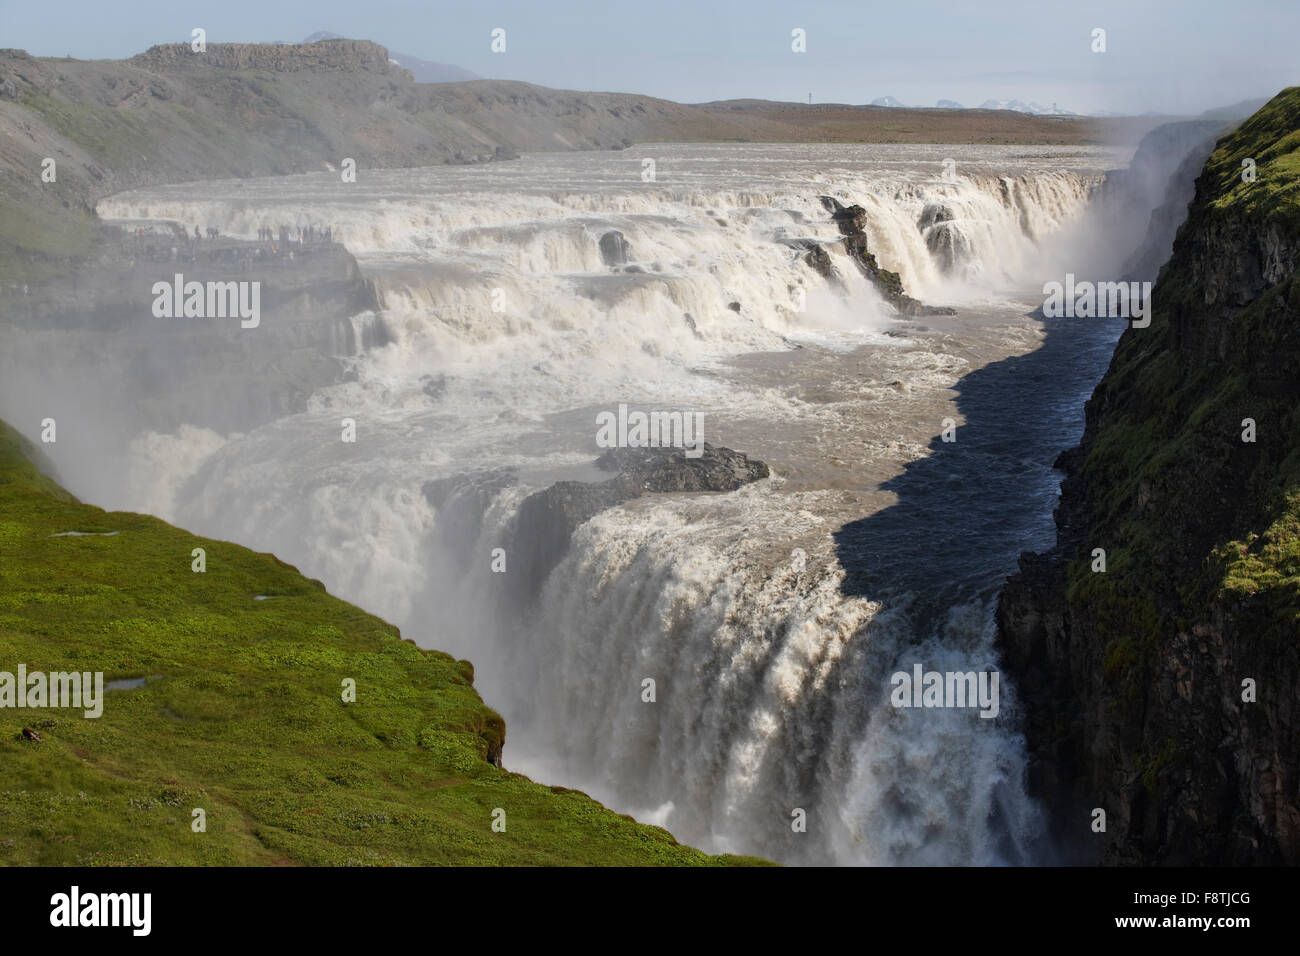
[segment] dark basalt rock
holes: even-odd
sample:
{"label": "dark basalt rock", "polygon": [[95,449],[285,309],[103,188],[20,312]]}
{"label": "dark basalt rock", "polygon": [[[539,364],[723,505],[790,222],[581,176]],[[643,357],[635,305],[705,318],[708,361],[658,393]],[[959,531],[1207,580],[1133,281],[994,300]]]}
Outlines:
{"label": "dark basalt rock", "polygon": [[838,279],[829,253],[819,244],[808,250],[803,260],[820,275],[827,280]]}
{"label": "dark basalt rock", "polygon": [[425,498],[439,513],[437,524],[444,545],[455,548],[470,548],[477,542],[486,512],[500,491],[515,484],[518,478],[511,469],[495,469],[428,481],[422,488]]}
{"label": "dark basalt rock", "polygon": [[687,458],[679,448],[622,448],[606,451],[596,462],[598,467],[616,474],[615,482],[638,489],[637,493],[648,492],[717,492],[734,491],[745,484],[770,476],[770,471],[764,462],[751,459],[742,453],[705,443],[703,454],[697,458]]}
{"label": "dark basalt rock", "polygon": [[616,230],[612,230],[602,235],[599,241],[599,247],[602,259],[605,265],[612,267],[626,265],[630,257],[630,244],[624,235]]}
{"label": "dark basalt rock", "polygon": [[573,531],[596,514],[648,493],[691,492],[727,492],[770,475],[767,465],[738,452],[706,443],[700,458],[687,458],[680,448],[626,448],[607,451],[597,461],[597,465],[614,476],[606,482],[561,481],[524,499],[518,514],[510,549],[512,572],[506,576],[514,599],[521,604],[530,601],[567,550]]}
{"label": "dark basalt rock", "polygon": [[905,315],[951,315],[956,313],[952,308],[929,306],[906,295],[900,277],[897,273],[882,269],[868,248],[868,240],[865,232],[866,210],[858,205],[845,207],[832,196],[820,196],[820,200],[840,229],[844,247],[866,278],[874,284],[888,302]]}
{"label": "dark basalt rock", "polygon": [[841,281],[829,254],[822,243],[818,240],[809,238],[789,238],[783,237],[778,240],[783,244],[800,251],[804,252],[803,261],[826,280],[837,284]]}
{"label": "dark basalt rock", "polygon": [[927,248],[945,273],[951,273],[971,257],[972,250],[970,239],[956,226],[956,216],[952,208],[944,203],[928,203],[924,209],[917,225],[924,235]]}
{"label": "dark basalt rock", "polygon": [[945,203],[930,202],[925,206],[918,222],[918,227],[923,231],[939,224],[954,221],[956,217],[952,208]]}
{"label": "dark basalt rock", "polygon": [[958,229],[948,224],[938,224],[926,237],[927,248],[939,264],[942,271],[946,273],[953,273],[960,264],[970,258],[971,244],[968,238]]}

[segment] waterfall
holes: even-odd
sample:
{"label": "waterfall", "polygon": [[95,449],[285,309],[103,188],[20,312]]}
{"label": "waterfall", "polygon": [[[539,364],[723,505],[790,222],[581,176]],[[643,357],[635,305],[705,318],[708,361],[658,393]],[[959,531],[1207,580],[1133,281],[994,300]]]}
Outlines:
{"label": "waterfall", "polygon": [[[1014,689],[1004,684],[997,721],[968,710],[906,711],[890,706],[890,675],[918,663],[941,671],[994,669],[989,583],[943,604],[883,570],[863,592],[834,536],[850,521],[890,506],[880,484],[926,454],[961,375],[1039,344],[1017,292],[1042,280],[1034,270],[1046,246],[1080,219],[1111,158],[1100,151],[995,147],[802,147],[721,145],[640,149],[657,161],[658,180],[643,182],[637,157],[555,154],[481,168],[371,171],[349,186],[325,174],[135,190],[100,202],[105,220],[210,226],[252,240],[261,226],[326,227],[357,257],[380,305],[347,329],[348,379],[313,395],[305,411],[238,434],[144,432],[131,447],[137,478],[121,507],[146,507],[195,530],[272,551],[421,642],[474,660],[481,693],[508,718],[505,766],[581,789],[698,845],[801,863],[1021,863],[1034,853],[1037,813],[1025,794]],[[649,496],[601,513],[578,529],[566,555],[522,614],[503,606],[489,563],[526,495],[559,479],[595,480],[594,413],[623,401],[703,411],[706,439],[770,461],[775,476],[728,494]],[[865,207],[870,250],[914,298],[964,311],[952,324],[930,328],[902,321],[844,253],[819,194]],[[421,490],[433,479],[491,473],[481,492],[434,501]],[[807,261],[811,249],[825,249],[835,276],[830,282]],[[357,421],[357,442],[339,442],[340,418]],[[1053,488],[1040,474],[1034,493],[1046,513]]]}

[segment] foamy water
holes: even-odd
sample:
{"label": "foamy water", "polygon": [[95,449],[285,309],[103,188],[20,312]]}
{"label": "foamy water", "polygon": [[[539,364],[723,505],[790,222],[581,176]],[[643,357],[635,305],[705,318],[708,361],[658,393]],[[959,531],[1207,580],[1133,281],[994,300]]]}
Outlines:
{"label": "foamy water", "polygon": [[[1038,812],[1025,795],[1014,688],[1005,680],[997,720],[958,710],[899,711],[889,705],[889,674],[918,662],[936,670],[996,670],[990,602],[1017,554],[1049,540],[1053,453],[1078,437],[1082,399],[1104,367],[1114,329],[1029,320],[1034,290],[1116,155],[1077,147],[638,146],[624,153],[536,155],[483,167],[361,172],[353,185],[327,174],[149,189],[103,200],[99,215],[116,221],[172,220],[254,239],[259,225],[331,226],[376,284],[383,308],[353,321],[385,329],[390,344],[350,357],[356,380],[317,392],[307,411],[234,436],[193,428],[135,439],[129,507],[152,511],[194,530],[275,552],[344,597],[399,624],[407,636],[474,660],[481,693],[507,717],[506,766],[590,793],[704,848],[759,853],[798,863],[1025,863],[1040,853]],[[525,495],[562,477],[593,478],[596,413],[622,404],[703,412],[705,439],[768,461],[775,475],[731,494],[648,496],[591,519],[523,618],[502,607],[489,565]],[[917,299],[958,307],[958,316],[907,320],[895,315],[835,244],[839,232],[817,197],[824,194],[866,207],[871,250]],[[474,540],[449,541],[421,487],[429,479],[512,467],[520,480],[487,500]],[[829,283],[804,262],[807,241],[826,243],[841,281]],[[599,240],[613,230],[627,239],[627,263],[606,265]],[[946,418],[959,427],[957,443],[936,444]],[[356,419],[357,442],[339,441],[341,418]],[[795,809],[807,813],[807,832],[791,830]],[[643,159],[655,160],[655,182],[642,181]],[[642,700],[645,679],[655,680],[656,702]]]}

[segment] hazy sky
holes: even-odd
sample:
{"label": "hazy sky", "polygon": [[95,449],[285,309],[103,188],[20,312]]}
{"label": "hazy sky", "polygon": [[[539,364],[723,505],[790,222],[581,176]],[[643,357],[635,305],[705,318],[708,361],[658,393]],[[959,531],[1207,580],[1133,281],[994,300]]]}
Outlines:
{"label": "hazy sky", "polygon": [[[48,56],[121,59],[161,42],[188,41],[192,27],[204,27],[210,42],[300,40],[319,29],[378,41],[397,51],[469,69],[486,77],[522,80],[559,88],[645,93],[685,102],[742,97],[863,103],[887,94],[919,106],[947,97],[970,107],[992,98],[1021,98],[1076,111],[1187,113],[1261,96],[1300,82],[1300,0],[1253,0],[1240,4],[1200,0],[1001,0],[991,3],[974,0],[850,0],[823,2],[660,0],[533,0],[397,3],[390,0],[234,0],[200,3],[183,0],[76,0],[55,4],[0,0],[0,44]],[[490,52],[491,30],[506,29],[506,52]],[[807,53],[791,52],[791,30],[806,30]],[[1092,53],[1092,29],[1106,29],[1107,53]]]}

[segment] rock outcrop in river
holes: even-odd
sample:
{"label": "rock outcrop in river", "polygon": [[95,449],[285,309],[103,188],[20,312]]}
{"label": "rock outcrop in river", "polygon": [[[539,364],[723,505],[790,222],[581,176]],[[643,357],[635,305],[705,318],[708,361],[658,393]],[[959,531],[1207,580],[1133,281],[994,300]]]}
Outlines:
{"label": "rock outcrop in river", "polygon": [[[820,200],[838,226],[842,236],[844,248],[863,274],[877,289],[885,300],[906,315],[954,315],[956,310],[946,307],[929,306],[905,294],[900,275],[880,267],[874,255],[869,250],[865,226],[867,212],[861,205],[845,206],[832,196],[820,196]],[[819,248],[811,251],[807,257],[808,264],[828,278],[832,267],[825,251]]]}
{"label": "rock outcrop in river", "polygon": [[533,595],[567,550],[571,536],[577,527],[602,511],[650,493],[732,491],[750,482],[769,477],[768,466],[739,452],[705,443],[701,457],[688,459],[678,448],[623,448],[606,451],[595,464],[614,476],[605,482],[562,481],[525,499],[518,512],[511,551],[523,573],[511,577],[524,600]]}
{"label": "rock outcrop in river", "polygon": [[[769,477],[768,466],[739,452],[705,443],[699,457],[688,458],[679,447],[613,448],[597,458],[596,466],[612,476],[603,482],[561,481],[526,497],[519,508],[508,550],[514,570],[508,577],[513,599],[522,603],[532,599],[548,574],[565,554],[574,530],[599,513],[650,493],[713,492],[733,491],[750,482]],[[444,516],[439,523],[454,530],[454,543],[472,544],[482,527],[484,513],[498,491],[515,483],[515,475],[505,469],[436,480],[423,487],[426,498]]]}

